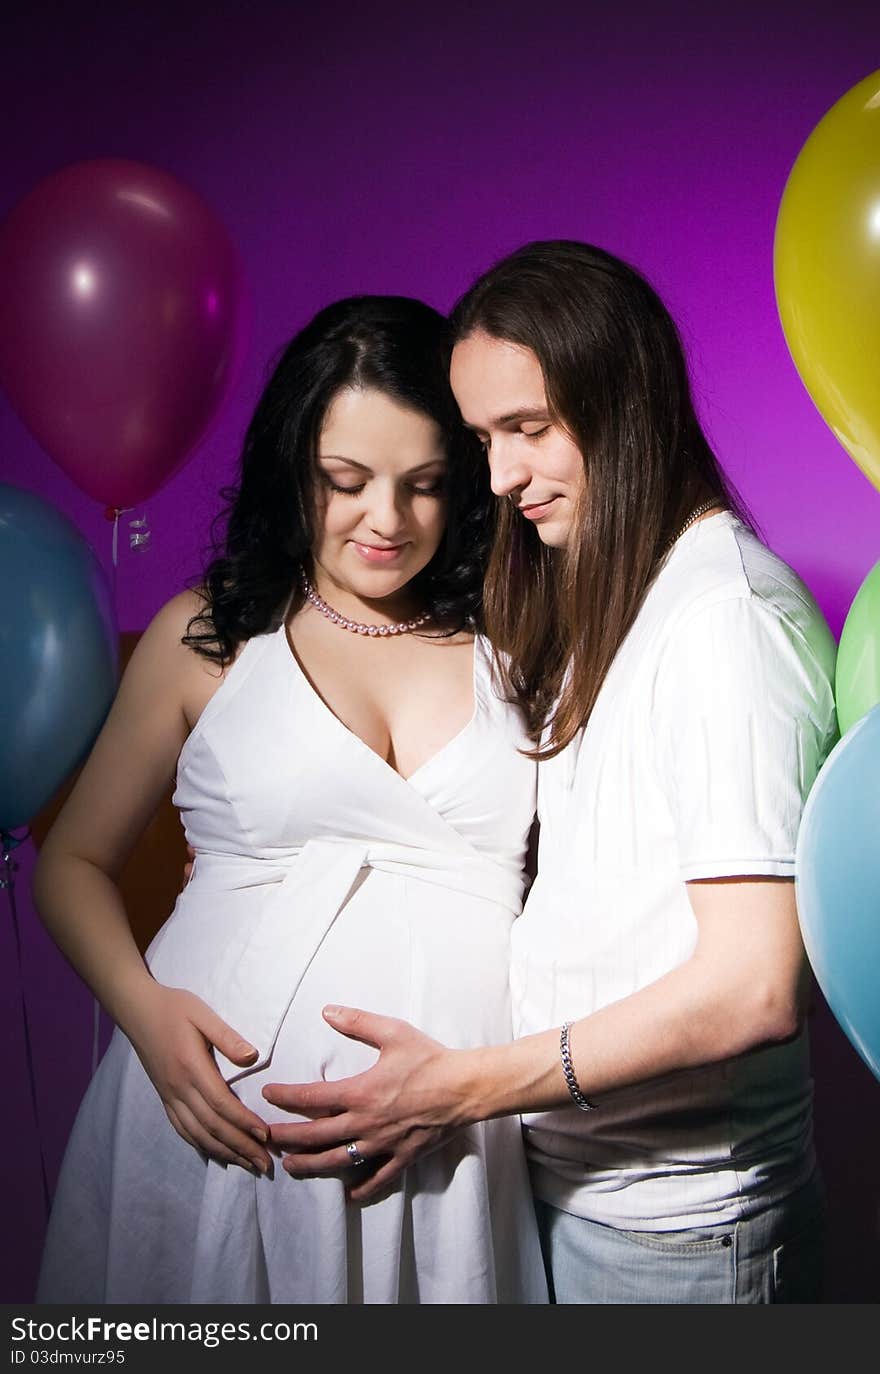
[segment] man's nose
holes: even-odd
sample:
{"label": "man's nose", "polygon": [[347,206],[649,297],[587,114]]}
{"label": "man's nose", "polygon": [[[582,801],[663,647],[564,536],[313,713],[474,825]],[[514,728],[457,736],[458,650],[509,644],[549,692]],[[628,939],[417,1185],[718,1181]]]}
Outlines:
{"label": "man's nose", "polygon": [[490,468],[490,482],[493,493],[500,497],[511,495],[514,491],[524,488],[528,483],[530,475],[528,467],[506,436],[493,441],[487,455]]}

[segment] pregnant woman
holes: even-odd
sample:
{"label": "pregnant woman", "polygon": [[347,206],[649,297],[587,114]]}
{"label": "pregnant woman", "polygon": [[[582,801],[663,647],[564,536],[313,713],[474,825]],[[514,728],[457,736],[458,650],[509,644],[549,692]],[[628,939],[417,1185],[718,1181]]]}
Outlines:
{"label": "pregnant woman", "polygon": [[[347,1139],[348,1178],[291,1179],[269,1152],[272,1123],[291,1118],[261,1095],[267,1083],[344,1078],[371,1065],[376,1051],[335,1034],[319,1015],[329,997],[394,1014],[463,1049],[510,1037],[509,934],[521,904],[524,858],[535,805],[535,768],[520,715],[493,691],[488,647],[477,631],[491,504],[484,468],[460,422],[447,379],[448,326],[429,306],[403,298],[360,297],[326,308],[290,343],[268,384],[247,434],[224,543],[200,587],[165,604],[141,639],[91,757],[42,850],[34,886],[49,931],[118,1025],[82,1106],[65,1157],[45,1246],[39,1302],[398,1303],[545,1302],[547,1291],[517,1119],[479,1123],[416,1165],[380,1200],[366,1208],[346,1206],[346,1188],[376,1167]],[[176,802],[196,856],[192,878],[143,960],[133,940],[114,879],[176,772]]]}

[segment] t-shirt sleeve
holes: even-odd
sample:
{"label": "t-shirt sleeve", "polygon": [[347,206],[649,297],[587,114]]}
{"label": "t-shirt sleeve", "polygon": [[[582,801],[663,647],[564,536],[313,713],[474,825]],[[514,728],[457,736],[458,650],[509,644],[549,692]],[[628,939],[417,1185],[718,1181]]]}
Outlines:
{"label": "t-shirt sleeve", "polygon": [[658,667],[653,700],[652,727],[659,784],[669,802],[676,839],[680,872],[685,880],[739,875],[794,876],[797,834],[805,801],[819,768],[837,736],[832,682],[828,674],[827,628],[817,612],[814,639],[759,598],[738,595],[703,608],[673,630]]}

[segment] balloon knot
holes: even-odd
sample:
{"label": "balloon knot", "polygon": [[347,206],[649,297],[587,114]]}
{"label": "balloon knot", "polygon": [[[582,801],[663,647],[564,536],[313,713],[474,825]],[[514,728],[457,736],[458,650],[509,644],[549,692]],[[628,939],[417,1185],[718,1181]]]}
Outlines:
{"label": "balloon knot", "polygon": [[8,863],[12,852],[29,838],[31,834],[30,828],[26,827],[23,834],[18,836],[3,828],[0,828],[0,854],[4,863]]}

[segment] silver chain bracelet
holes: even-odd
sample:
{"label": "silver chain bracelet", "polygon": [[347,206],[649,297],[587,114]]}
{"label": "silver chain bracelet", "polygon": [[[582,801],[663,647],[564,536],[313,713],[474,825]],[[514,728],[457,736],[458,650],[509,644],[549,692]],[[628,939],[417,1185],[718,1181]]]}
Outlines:
{"label": "silver chain bracelet", "polygon": [[596,1105],[587,1100],[580,1088],[574,1069],[570,1051],[569,1036],[571,1022],[567,1021],[562,1026],[560,1036],[560,1050],[563,1073],[571,1096],[576,1106],[583,1111],[596,1110]]}

